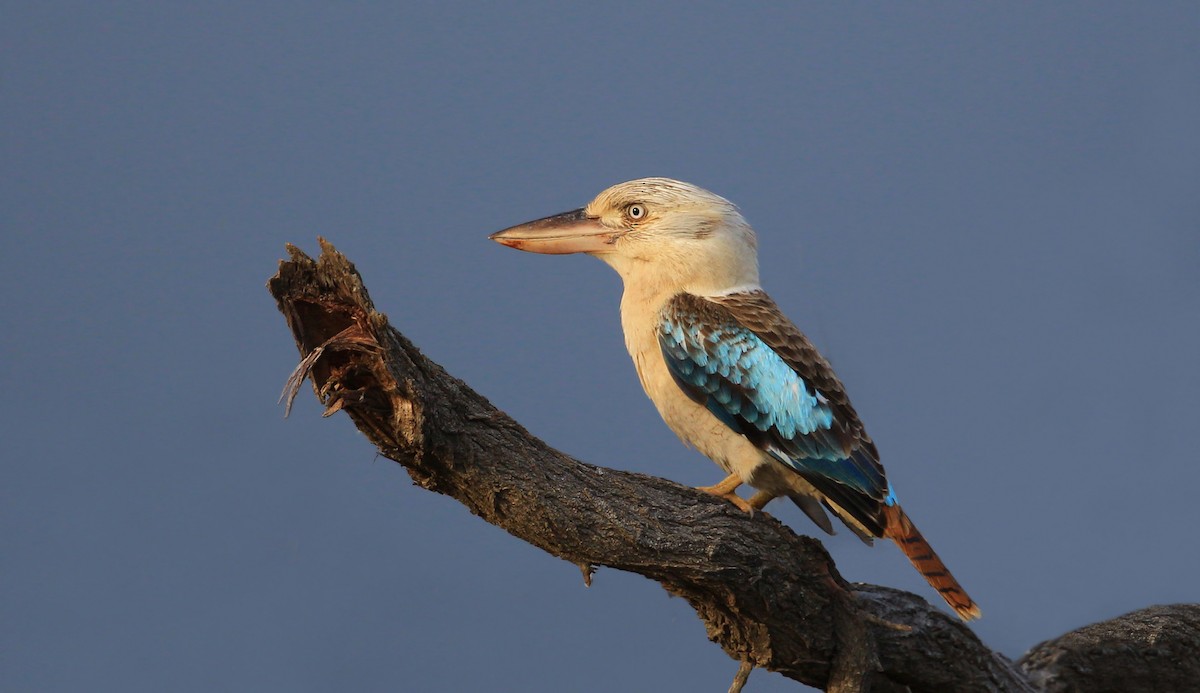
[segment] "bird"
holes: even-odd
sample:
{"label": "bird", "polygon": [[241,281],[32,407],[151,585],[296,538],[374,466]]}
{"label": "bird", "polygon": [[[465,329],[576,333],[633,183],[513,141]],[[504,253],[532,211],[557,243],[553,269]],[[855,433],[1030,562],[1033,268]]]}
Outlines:
{"label": "bird", "polygon": [[[490,239],[513,249],[542,254],[589,254],[615,269],[623,283],[620,313],[625,343],[642,386],[669,428],[728,474],[717,484],[698,488],[752,514],[777,497],[788,496],[824,533],[835,533],[826,509],[868,545],[875,537],[893,540],[919,572],[963,621],[978,618],[981,612],[903,510],[879,460],[879,454],[830,363],[778,307],[760,285],[756,234],[734,203],[695,185],[667,178],[642,178],[608,187],[582,208],[516,225],[490,235]],[[744,484],[756,490],[747,501],[735,492]]]}

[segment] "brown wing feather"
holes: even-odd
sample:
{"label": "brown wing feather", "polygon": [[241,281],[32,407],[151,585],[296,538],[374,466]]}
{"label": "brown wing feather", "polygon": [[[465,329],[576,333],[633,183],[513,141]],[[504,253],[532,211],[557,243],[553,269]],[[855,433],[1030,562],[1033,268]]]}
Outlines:
{"label": "brown wing feather", "polygon": [[832,431],[848,457],[857,450],[862,460],[872,465],[881,476],[886,476],[875,445],[866,431],[832,367],[803,333],[782,312],[771,298],[762,290],[712,297],[708,299],[729,309],[738,321],[752,331],[783,359],[789,366],[828,401],[832,407],[836,424]]}

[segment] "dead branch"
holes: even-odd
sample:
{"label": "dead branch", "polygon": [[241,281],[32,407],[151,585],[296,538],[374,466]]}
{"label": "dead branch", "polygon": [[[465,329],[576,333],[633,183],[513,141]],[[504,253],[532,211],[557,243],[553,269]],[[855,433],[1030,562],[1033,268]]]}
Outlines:
{"label": "dead branch", "polygon": [[[752,666],[766,668],[813,686],[840,691],[1066,691],[1086,663],[1117,658],[1087,634],[1099,623],[1040,646],[1022,661],[1025,672],[985,646],[965,625],[912,594],[879,586],[847,583],[821,544],[760,513],[752,517],[711,496],[664,479],[586,464],[552,449],[463,383],[432,362],[376,311],[354,266],[323,239],[318,262],[293,247],[268,286],[295,337],[302,359],[284,394],[290,403],[307,377],[329,414],[344,410],[384,456],[401,464],[419,486],[455,498],[479,517],[554,555],[580,566],[587,578],[596,565],[631,571],[657,581],[693,606],[709,634],[741,668],[731,690],[740,690]],[[1198,607],[1180,607],[1188,615],[1154,637],[1120,638],[1118,625],[1119,658],[1143,666],[1174,666],[1191,681],[1200,680]],[[1155,652],[1191,652],[1191,662]]]}

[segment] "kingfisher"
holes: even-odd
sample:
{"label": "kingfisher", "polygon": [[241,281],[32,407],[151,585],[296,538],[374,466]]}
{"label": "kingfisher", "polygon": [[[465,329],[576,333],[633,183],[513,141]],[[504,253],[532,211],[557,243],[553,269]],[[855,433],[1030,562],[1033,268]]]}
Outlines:
{"label": "kingfisher", "polygon": [[[728,475],[717,484],[699,488],[753,514],[775,498],[787,496],[825,533],[835,533],[826,509],[869,545],[874,537],[892,539],[922,575],[964,621],[980,617],[980,611],[903,510],[879,460],[879,454],[830,364],[760,287],[756,234],[733,203],[695,185],[667,178],[645,178],[613,185],[582,208],[514,226],[490,235],[490,239],[518,250],[546,254],[587,253],[609,264],[622,278],[621,321],[627,348],[643,388],[672,432],[717,464]],[[748,500],[735,493],[744,484],[756,490]]]}

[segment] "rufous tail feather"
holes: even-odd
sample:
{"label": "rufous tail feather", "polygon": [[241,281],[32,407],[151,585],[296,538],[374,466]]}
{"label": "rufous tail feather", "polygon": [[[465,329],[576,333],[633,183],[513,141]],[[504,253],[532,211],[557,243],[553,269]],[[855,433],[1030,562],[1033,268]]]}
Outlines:
{"label": "rufous tail feather", "polygon": [[945,600],[963,620],[971,620],[981,617],[981,611],[949,571],[911,520],[898,504],[885,509],[886,525],[884,536],[893,540],[902,550],[917,570]]}

